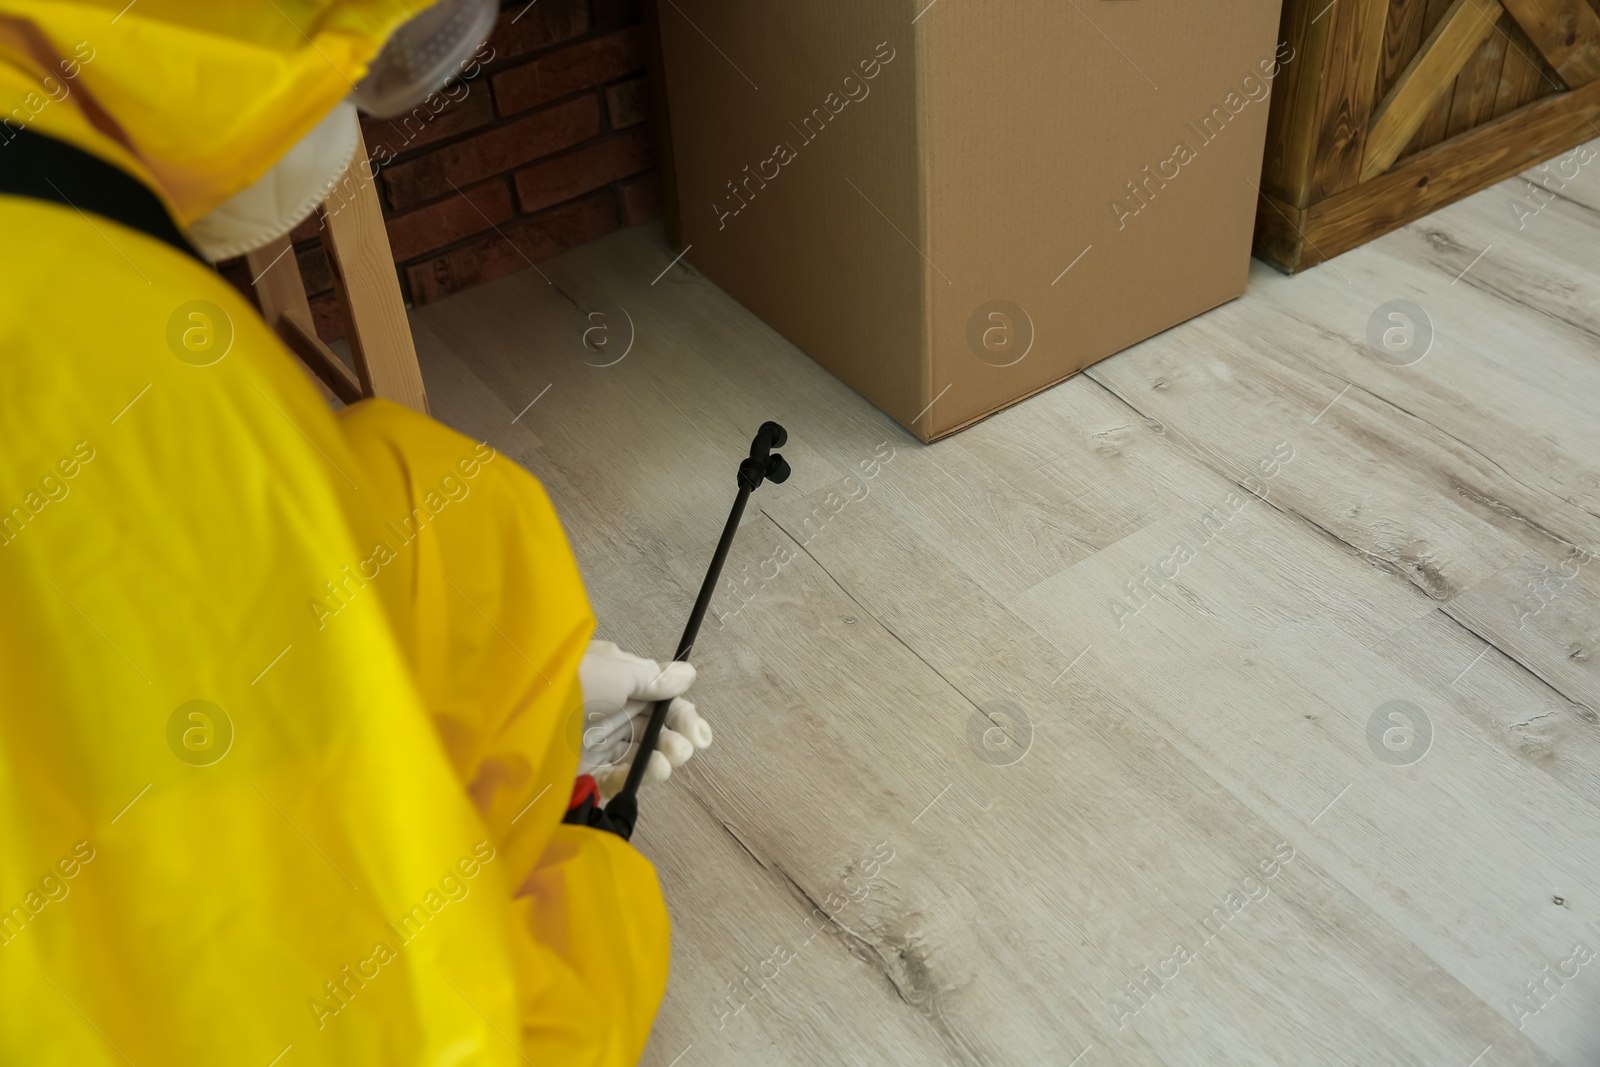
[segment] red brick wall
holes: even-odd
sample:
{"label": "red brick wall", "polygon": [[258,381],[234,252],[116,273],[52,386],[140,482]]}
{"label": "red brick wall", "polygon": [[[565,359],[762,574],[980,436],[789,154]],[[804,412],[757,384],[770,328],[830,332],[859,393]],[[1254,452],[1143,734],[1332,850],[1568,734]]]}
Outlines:
{"label": "red brick wall", "polygon": [[[523,0],[506,4],[479,66],[426,107],[395,121],[362,117],[363,135],[372,160],[402,289],[408,303],[420,305],[481,282],[509,274],[624,226],[646,222],[661,213],[639,0]],[[346,333],[321,241],[319,221],[313,217],[295,231],[295,250],[320,335],[329,341]],[[243,262],[223,268],[230,279],[249,289]]]}

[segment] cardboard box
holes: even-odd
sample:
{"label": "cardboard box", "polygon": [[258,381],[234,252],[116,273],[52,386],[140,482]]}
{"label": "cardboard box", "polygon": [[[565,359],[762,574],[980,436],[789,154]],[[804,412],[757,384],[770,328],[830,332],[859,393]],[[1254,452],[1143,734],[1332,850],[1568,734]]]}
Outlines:
{"label": "cardboard box", "polygon": [[731,0],[674,0],[659,12],[683,243],[690,263],[802,349],[924,440],[936,439],[1008,406],[1129,345],[1244,292],[1272,77],[1293,56],[1276,50],[1276,0],[1216,0],[1194,5],[1160,0],[817,0],[752,5]]}

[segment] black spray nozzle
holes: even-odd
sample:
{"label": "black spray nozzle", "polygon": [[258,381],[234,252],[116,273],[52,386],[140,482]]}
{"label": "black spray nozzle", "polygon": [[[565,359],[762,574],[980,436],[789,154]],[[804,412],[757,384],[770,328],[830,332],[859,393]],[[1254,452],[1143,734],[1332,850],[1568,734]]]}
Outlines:
{"label": "black spray nozzle", "polygon": [[739,469],[739,484],[753,491],[765,480],[780,484],[789,477],[791,470],[781,454],[771,453],[771,449],[783,446],[787,440],[786,430],[777,422],[767,421],[762,424],[752,442],[748,458],[741,462]]}
{"label": "black spray nozzle", "polygon": [[756,447],[762,447],[766,449],[783,447],[787,440],[786,430],[778,423],[771,421],[765,421],[759,429],[752,445],[752,456],[756,454]]}

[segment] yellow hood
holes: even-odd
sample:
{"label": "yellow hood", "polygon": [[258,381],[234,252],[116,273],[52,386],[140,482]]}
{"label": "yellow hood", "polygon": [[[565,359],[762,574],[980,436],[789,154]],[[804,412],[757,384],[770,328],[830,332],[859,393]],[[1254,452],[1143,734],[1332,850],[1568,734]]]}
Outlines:
{"label": "yellow hood", "polygon": [[0,120],[64,140],[134,173],[165,199],[180,225],[188,224],[254,182],[351,91],[390,34],[431,0],[82,0],[74,3],[0,0]]}

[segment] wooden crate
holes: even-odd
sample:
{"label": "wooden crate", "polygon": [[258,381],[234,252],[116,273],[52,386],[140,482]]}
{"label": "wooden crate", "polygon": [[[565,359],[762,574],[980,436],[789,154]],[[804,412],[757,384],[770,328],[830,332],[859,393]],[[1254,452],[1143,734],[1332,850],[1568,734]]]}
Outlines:
{"label": "wooden crate", "polygon": [[1290,273],[1311,266],[1600,135],[1600,0],[1285,0],[1280,36],[1295,51],[1274,84],[1254,243],[1255,255]]}

